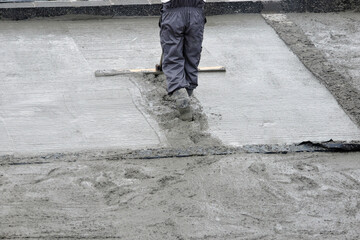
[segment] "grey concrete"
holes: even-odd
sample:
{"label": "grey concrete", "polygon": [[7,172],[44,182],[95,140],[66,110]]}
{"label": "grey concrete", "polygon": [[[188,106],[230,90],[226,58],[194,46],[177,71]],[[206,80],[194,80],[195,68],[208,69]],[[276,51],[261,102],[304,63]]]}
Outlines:
{"label": "grey concrete", "polygon": [[[157,125],[146,118],[138,103],[141,99],[139,93],[132,83],[126,79],[106,80],[100,81],[94,77],[94,71],[98,66],[92,65],[93,61],[87,53],[86,46],[95,44],[99,47],[104,47],[97,39],[93,34],[96,28],[91,28],[91,22],[76,22],[35,21],[31,22],[0,22],[0,51],[1,55],[0,84],[0,153],[25,152],[39,152],[120,147],[125,148],[160,147],[164,142],[159,135]],[[120,51],[126,51],[131,52],[128,45],[123,47],[119,42]],[[93,56],[100,55],[99,51],[92,51]],[[116,59],[126,55],[119,53]],[[109,50],[117,45],[108,45]],[[84,33],[84,26],[88,34]],[[101,58],[96,62],[102,62]]]}
{"label": "grey concrete", "polygon": [[[157,24],[157,18],[127,18],[120,19],[77,21],[48,21],[0,22],[0,67],[0,153],[20,153],[105,148],[137,148],[166,146],[167,142],[157,125],[141,106],[142,99],[137,89],[128,77],[115,77],[95,79],[93,75],[96,69],[151,67],[159,60],[160,48]],[[259,143],[290,143],[311,140],[360,140],[360,132],[337,104],[331,95],[303,66],[259,15],[228,16],[210,17],[205,33],[202,66],[224,64],[229,71],[225,74],[204,74],[200,76],[200,86],[195,94],[201,101],[209,118],[210,132],[228,144],[235,145]]]}
{"label": "grey concrete", "polygon": [[[331,24],[331,31],[327,30],[325,35],[320,29],[315,30],[320,37],[321,44],[330,45],[328,49],[321,48],[313,38],[317,34],[305,34],[303,30],[299,26],[290,20],[286,15],[280,14],[263,14],[264,18],[270,26],[272,26],[279,36],[298,57],[302,62],[332,94],[339,104],[353,121],[360,127],[360,89],[356,87],[356,76],[350,74],[347,70],[352,69],[354,70],[352,74],[358,72],[360,65],[356,65],[356,59],[359,53],[352,45],[357,45],[356,40],[357,36],[351,36],[352,32],[356,32],[356,20],[350,17],[347,23],[338,19],[334,21],[337,24]],[[311,19],[311,29],[314,31],[320,24],[322,29],[327,24],[320,21]],[[336,49],[338,53],[328,51],[332,48]],[[343,56],[336,55],[341,52]],[[330,39],[330,42],[326,42],[326,39]],[[332,62],[331,58],[336,60]]]}
{"label": "grey concrete", "polygon": [[153,240],[206,239],[216,240],[263,239],[317,239],[321,240],[338,239],[360,239],[359,221],[360,177],[360,153],[298,153],[296,154],[277,155],[242,154],[238,155],[136,160],[108,161],[102,158],[92,162],[80,155],[66,161],[56,161],[44,164],[31,164],[11,166],[0,166],[0,221],[0,239],[100,239]]}
{"label": "grey concrete", "polygon": [[200,85],[197,95],[209,116],[211,132],[225,143],[237,146],[251,143],[256,144],[284,143],[305,141],[350,140],[360,139],[360,131],[339,106],[328,90],[323,86],[316,79],[278,37],[273,29],[269,27],[259,15],[234,15],[213,17],[209,19],[204,40],[205,52],[202,65],[213,64],[209,60],[216,59],[219,64],[226,66],[228,70],[226,74],[202,74],[199,79]]}

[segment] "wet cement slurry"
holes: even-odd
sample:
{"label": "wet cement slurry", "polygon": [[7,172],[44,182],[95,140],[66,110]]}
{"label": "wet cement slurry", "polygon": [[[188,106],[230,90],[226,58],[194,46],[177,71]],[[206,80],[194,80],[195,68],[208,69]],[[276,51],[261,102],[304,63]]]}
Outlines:
{"label": "wet cement slurry", "polygon": [[[8,21],[0,22],[1,79],[0,132],[0,153],[31,153],[111,148],[152,148],[169,146],[168,136],[173,137],[174,133],[158,126],[157,119],[149,109],[155,104],[154,99],[162,99],[166,94],[162,89],[151,92],[153,98],[145,97],[139,82],[143,80],[135,76],[121,76],[101,78],[94,78],[94,70],[118,68],[122,69],[151,67],[159,61],[160,51],[157,18],[143,18],[96,19],[84,21],[33,20],[16,22]],[[227,73],[200,74],[200,85],[194,94],[201,110],[207,118],[200,127],[200,136],[209,134],[226,145],[236,146],[254,144],[278,144],[311,141],[344,140],[360,140],[360,131],[339,106],[331,95],[302,64],[279,38],[271,27],[267,25],[261,15],[249,15],[210,16],[206,27],[201,66],[226,65]],[[185,144],[194,146],[209,143],[196,139]],[[177,133],[189,131],[189,126],[185,124]],[[158,106],[160,114],[173,108],[163,109]],[[170,112],[168,116],[174,120],[175,115]]]}
{"label": "wet cement slurry", "polygon": [[156,239],[160,240],[199,239],[229,240],[240,239],[359,239],[360,235],[359,223],[360,213],[360,170],[359,153],[298,153],[283,155],[269,155],[249,154],[144,160],[128,159],[113,161],[102,159],[95,161],[88,161],[80,156],[67,161],[56,161],[45,164],[37,164],[10,166],[2,166],[0,174],[0,202],[0,239],[130,239]]}

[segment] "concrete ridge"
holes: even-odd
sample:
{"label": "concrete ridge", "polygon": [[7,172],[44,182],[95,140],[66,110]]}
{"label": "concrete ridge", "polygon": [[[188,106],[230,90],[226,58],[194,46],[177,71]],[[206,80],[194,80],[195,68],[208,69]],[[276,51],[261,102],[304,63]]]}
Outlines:
{"label": "concrete ridge", "polygon": [[93,161],[100,159],[114,161],[129,159],[151,159],[176,158],[200,156],[219,155],[246,154],[252,153],[259,154],[282,154],[308,152],[360,152],[360,142],[356,141],[352,142],[338,142],[330,140],[325,142],[315,142],[307,141],[299,143],[289,144],[276,144],[268,145],[264,144],[246,145],[239,147],[217,146],[205,147],[171,148],[148,149],[132,150],[110,150],[90,151],[59,153],[42,154],[29,156],[15,155],[6,155],[0,156],[0,165],[16,165],[39,164],[49,163],[55,161],[64,161],[73,162],[79,160]]}

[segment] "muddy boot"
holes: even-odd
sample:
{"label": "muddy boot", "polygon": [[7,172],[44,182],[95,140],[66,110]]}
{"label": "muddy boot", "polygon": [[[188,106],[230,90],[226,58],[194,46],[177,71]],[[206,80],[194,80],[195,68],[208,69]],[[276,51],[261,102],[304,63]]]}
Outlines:
{"label": "muddy boot", "polygon": [[193,115],[191,106],[186,107],[188,108],[179,108],[180,116],[179,118],[184,121],[192,121],[193,119]]}
{"label": "muddy boot", "polygon": [[189,97],[191,97],[193,95],[193,91],[195,90],[191,89],[186,89],[187,92]]}
{"label": "muddy boot", "polygon": [[176,105],[180,113],[180,119],[184,121],[192,121],[192,111],[190,105],[190,99],[187,92],[185,88],[183,88],[176,90],[171,96],[171,98],[175,100]]}

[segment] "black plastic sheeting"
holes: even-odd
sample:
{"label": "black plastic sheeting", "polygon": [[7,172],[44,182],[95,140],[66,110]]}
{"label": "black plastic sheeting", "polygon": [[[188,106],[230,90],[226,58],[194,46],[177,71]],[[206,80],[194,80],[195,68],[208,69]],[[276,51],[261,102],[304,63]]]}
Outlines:
{"label": "black plastic sheeting", "polygon": [[249,153],[258,154],[284,154],[293,153],[316,152],[360,152],[360,142],[336,142],[331,140],[326,142],[314,142],[308,141],[297,144],[283,145],[273,144],[275,145],[249,145],[238,147],[215,146],[209,147],[190,147],[181,149],[167,148],[153,149],[131,150],[107,151],[96,151],[65,153],[56,153],[44,155],[32,156],[24,156],[8,155],[0,156],[0,165],[15,165],[38,164],[43,164],[55,161],[63,161],[74,162],[81,159],[90,161],[97,160],[104,160],[115,161],[129,159],[151,159],[174,158],[195,157],[199,156],[243,154]]}
{"label": "black plastic sheeting", "polygon": [[232,147],[218,146],[202,148],[193,147],[184,149],[150,149],[133,151],[123,154],[105,157],[106,160],[135,159],[147,159],[170,158],[192,157],[195,156],[220,155],[228,155],[242,153],[274,154],[300,153],[303,152],[355,152],[360,151],[360,142],[353,143],[341,142],[335,142],[331,140],[326,142],[314,142],[308,141],[297,144],[285,145],[248,145],[240,147]]}
{"label": "black plastic sheeting", "polygon": [[301,143],[299,146],[302,146],[309,149],[309,150],[313,150],[331,152],[351,152],[360,151],[360,143],[349,143],[335,142],[331,140],[327,142],[317,143],[309,142],[311,141]]}

